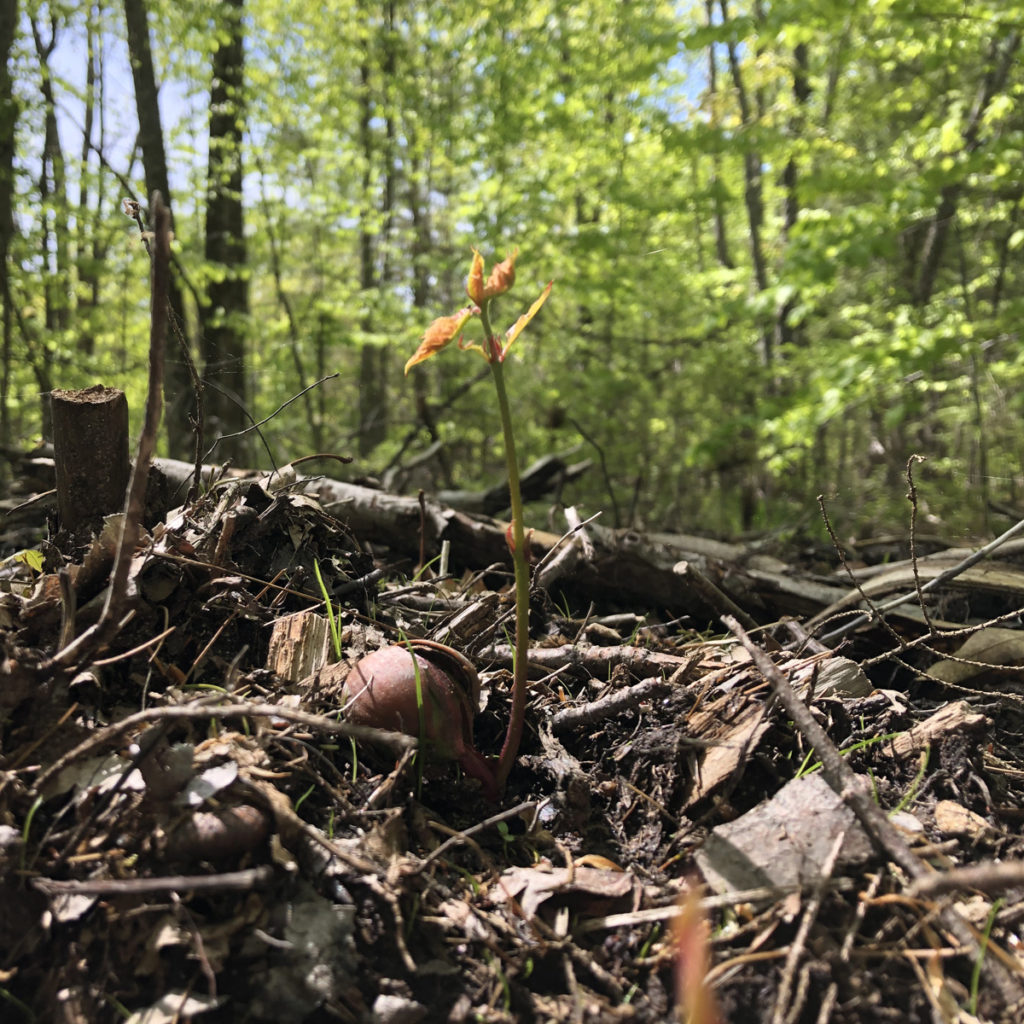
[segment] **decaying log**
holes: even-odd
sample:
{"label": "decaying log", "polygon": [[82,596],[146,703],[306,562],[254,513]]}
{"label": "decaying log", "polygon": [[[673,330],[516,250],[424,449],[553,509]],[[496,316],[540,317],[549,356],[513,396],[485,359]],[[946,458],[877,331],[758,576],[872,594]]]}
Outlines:
{"label": "decaying log", "polygon": [[[633,530],[613,530],[591,522],[585,529],[593,549],[590,557],[578,557],[569,576],[559,582],[566,589],[578,588],[603,599],[667,608],[677,615],[689,614],[704,621],[716,621],[719,613],[675,568],[680,561],[691,561],[726,594],[741,607],[758,609],[769,620],[783,615],[811,613],[847,594],[847,586],[814,584],[788,577],[786,565],[777,559],[706,538],[665,534],[645,535]],[[356,536],[413,559],[419,558],[421,529],[425,534],[425,550],[429,559],[438,553],[443,541],[450,542],[450,564],[455,571],[507,562],[506,522],[465,514],[428,497],[422,507],[416,498],[393,495],[359,486],[320,478],[307,480],[304,490],[317,496],[326,509],[344,521]],[[534,530],[530,539],[532,562],[540,562],[562,538],[545,530]]]}
{"label": "decaying log", "polygon": [[[809,621],[812,633],[829,616],[845,612],[844,623],[864,604],[865,594],[891,617],[919,624],[924,618],[913,592],[915,576],[910,562],[853,571],[864,592],[857,590],[846,574],[829,577],[804,573],[755,548],[691,535],[614,530],[589,520],[584,524],[570,518],[572,528],[566,536],[536,529],[529,536],[538,585],[621,605],[657,607],[675,616],[690,616],[694,626],[716,624],[723,611],[748,613],[747,627],[788,617]],[[508,565],[506,522],[450,506],[440,495],[420,498],[321,477],[299,477],[290,466],[273,474],[213,466],[202,467],[204,489],[220,480],[257,477],[266,488],[281,493],[303,493],[317,498],[328,512],[341,519],[358,539],[389,559],[408,560],[409,566],[434,559],[447,541],[452,572]],[[971,553],[951,549],[918,558],[919,578],[925,591],[939,583],[956,594],[1024,603],[1024,573],[1013,565],[991,561],[967,568],[957,560]],[[160,459],[154,461],[163,488],[147,512],[147,524],[162,519],[169,508],[184,502],[193,470],[191,463]],[[561,472],[575,472],[556,457],[535,464],[537,490],[555,485]],[[929,595],[932,623],[941,627],[959,624],[943,615],[942,594]],[[502,487],[474,493],[471,506],[498,507]],[[1003,540],[1000,553],[1008,560],[1024,551],[1024,540]],[[959,575],[946,583],[952,560]],[[902,590],[903,598],[893,602],[891,595]],[[873,622],[869,615],[857,621]]]}
{"label": "decaying log", "polygon": [[[557,495],[565,484],[577,479],[592,466],[590,459],[568,466],[560,456],[550,455],[541,458],[525,469],[521,475],[520,486],[522,499],[526,502],[538,500],[549,494]],[[510,506],[509,487],[507,481],[483,491],[441,490],[437,496],[439,501],[443,504],[461,511],[493,516],[508,510]]]}

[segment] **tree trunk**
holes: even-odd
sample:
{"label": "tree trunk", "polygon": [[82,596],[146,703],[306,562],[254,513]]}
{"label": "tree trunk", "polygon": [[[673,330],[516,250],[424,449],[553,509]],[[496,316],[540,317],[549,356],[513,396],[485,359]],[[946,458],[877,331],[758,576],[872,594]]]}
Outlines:
{"label": "tree trunk", "polygon": [[[97,252],[98,244],[96,221],[90,210],[89,176],[92,153],[92,141],[97,105],[98,53],[99,40],[97,30],[99,11],[97,5],[90,3],[86,11],[86,70],[77,216],[77,237],[76,260],[77,290],[76,321],[77,347],[83,355],[92,356],[95,346],[91,315],[97,304],[99,295],[99,284]],[[98,190],[96,210],[101,210],[102,191]],[[102,143],[98,148],[102,153]]]}
{"label": "tree trunk", "polygon": [[[745,184],[744,199],[748,222],[749,244],[757,291],[764,292],[769,286],[767,263],[762,235],[764,220],[764,206],[762,176],[762,156],[751,142],[743,141],[744,178]],[[730,69],[740,111],[743,129],[750,129],[757,119],[743,78],[737,46],[730,41],[727,48]],[[775,358],[773,332],[763,323],[760,327],[761,340],[760,344],[762,363],[770,368]],[[727,0],[719,0],[723,22],[729,21]]]}
{"label": "tree trunk", "polygon": [[[152,58],[145,0],[124,0],[128,45],[134,85],[147,198],[159,190],[172,216],[172,233],[174,206],[170,190],[155,76]],[[175,457],[188,457],[191,453],[192,429],[189,422],[189,415],[194,399],[187,361],[191,359],[191,352],[182,353],[180,347],[188,344],[185,334],[184,303],[178,282],[172,274],[168,302],[172,327],[172,337],[177,338],[178,346],[171,345],[166,362],[164,389],[165,419],[169,452]]]}
{"label": "tree trunk", "polygon": [[244,89],[243,0],[222,0],[219,9],[226,35],[213,54],[209,140],[205,258],[216,270],[207,286],[203,341],[204,377],[208,427],[212,439],[224,437],[217,449],[218,457],[244,463],[249,448],[247,436],[227,437],[248,427],[245,347],[248,312],[248,292],[242,187],[242,141],[244,118]]}
{"label": "tree trunk", "polygon": [[[914,302],[922,307],[930,301],[935,287],[937,275],[950,228],[957,214],[962,186],[959,181],[943,187],[920,254],[914,286]],[[1014,64],[1022,36],[1018,29],[996,39],[991,43],[990,66],[979,86],[963,135],[962,153],[966,156],[974,152],[982,142],[981,128],[984,116],[996,94],[1005,88],[1009,73]]]}
{"label": "tree trunk", "polygon": [[32,17],[31,27],[40,69],[44,114],[44,132],[38,186],[42,212],[41,219],[40,257],[44,284],[45,331],[40,343],[34,345],[33,364],[40,386],[42,432],[44,437],[51,437],[52,426],[50,405],[46,393],[51,383],[51,372],[56,344],[69,322],[68,214],[65,164],[59,136],[55,100],[49,62],[57,42],[57,15],[50,14],[50,39],[44,43],[38,22]]}
{"label": "tree trunk", "polygon": [[[790,121],[790,135],[795,141],[804,135],[804,108],[810,95],[810,88],[808,76],[808,58],[806,44],[800,43],[794,49],[793,95],[798,107]],[[798,220],[800,208],[799,189],[799,168],[795,157],[791,152],[782,174],[782,184],[785,192],[783,230],[783,241],[787,247],[790,242],[790,235]],[[795,291],[785,302],[777,305],[775,317],[775,347],[777,351],[798,340],[798,335],[789,324],[789,317],[796,305],[798,297]]]}
{"label": "tree trunk", "polygon": [[52,14],[49,40],[44,42],[38,22],[33,17],[31,24],[36,51],[39,60],[44,111],[44,134],[39,183],[39,190],[43,211],[43,233],[41,241],[41,255],[45,280],[45,322],[48,336],[53,337],[68,326],[70,315],[70,282],[68,206],[65,163],[59,135],[55,99],[49,61],[57,43],[57,18]]}
{"label": "tree trunk", "polygon": [[[385,437],[387,430],[387,395],[384,350],[365,340],[360,351],[358,410],[359,420],[357,429],[359,454],[364,457],[372,452]],[[368,203],[374,179],[374,163],[376,154],[371,123],[374,115],[371,68],[367,59],[360,67],[360,117],[359,132],[364,163],[363,194]],[[359,241],[360,269],[360,287],[366,294],[380,285],[376,267],[375,236],[371,228],[371,210],[366,208],[363,212],[364,225],[361,229]],[[367,311],[362,319],[361,328],[365,334],[373,329],[373,317],[367,302]]]}
{"label": "tree trunk", "polygon": [[8,257],[14,230],[13,211],[15,132],[18,110],[13,94],[13,85],[9,62],[18,22],[18,0],[0,0],[0,300],[2,304],[2,367],[0,371],[0,445],[8,446],[12,444],[9,403],[10,377],[12,366],[13,315],[11,307],[11,294],[8,270]]}
{"label": "tree trunk", "polygon": [[[710,182],[713,201],[713,215],[715,246],[718,261],[721,266],[731,270],[735,265],[729,251],[728,240],[725,219],[724,186],[722,182],[721,155],[717,147],[712,154],[712,173]],[[708,88],[710,111],[713,125],[720,130],[718,105],[717,62],[715,54],[715,46],[708,47]],[[705,8],[708,26],[713,24],[713,0],[706,0]]]}

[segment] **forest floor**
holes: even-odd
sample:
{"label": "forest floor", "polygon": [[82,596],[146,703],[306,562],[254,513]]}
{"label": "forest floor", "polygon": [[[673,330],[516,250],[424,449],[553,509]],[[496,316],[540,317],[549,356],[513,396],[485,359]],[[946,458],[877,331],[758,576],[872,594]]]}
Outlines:
{"label": "forest floor", "polygon": [[[922,671],[965,641],[909,623],[869,623],[827,646],[799,621],[764,618],[764,609],[736,609],[748,628],[589,595],[567,581],[533,593],[528,728],[507,787],[495,804],[451,763],[354,736],[344,723],[339,670],[321,662],[330,645],[317,569],[330,596],[345,665],[385,644],[416,636],[444,641],[471,659],[483,684],[474,742],[484,754],[500,749],[510,702],[509,582],[503,565],[460,566],[457,577],[419,573],[302,495],[251,480],[222,483],[142,539],[130,564],[127,606],[97,648],[54,658],[101,617],[115,536],[76,547],[65,538],[42,544],[43,571],[8,559],[0,620],[0,1019],[13,1022],[486,1021],[909,1022],[1022,1020],[1020,820],[1024,817],[1023,699],[1016,637],[989,625],[971,632],[989,640],[954,673]],[[1014,599],[1003,591],[982,618],[1010,610]]]}

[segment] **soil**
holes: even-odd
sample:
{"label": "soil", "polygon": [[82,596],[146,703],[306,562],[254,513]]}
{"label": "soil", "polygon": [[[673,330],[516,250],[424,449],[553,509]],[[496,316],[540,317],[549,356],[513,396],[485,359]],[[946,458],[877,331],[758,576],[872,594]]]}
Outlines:
{"label": "soil", "polygon": [[[506,565],[467,566],[442,577],[377,548],[309,498],[253,479],[222,483],[138,540],[124,606],[112,626],[102,615],[117,534],[39,544],[43,566],[9,558],[0,609],[0,1019],[13,1022],[485,1021],[916,1022],[1020,1019],[1023,874],[977,879],[941,894],[921,887],[912,873],[1017,861],[1024,804],[1020,660],[973,657],[974,670],[955,678],[923,671],[965,640],[922,624],[868,622],[829,648],[797,621],[776,622],[749,608],[762,628],[748,630],[882,809],[891,811],[912,861],[902,860],[880,832],[811,786],[786,810],[776,799],[824,762],[749,651],[716,617],[698,621],[665,604],[623,607],[561,581],[533,594],[527,730],[508,783],[496,802],[431,744],[354,732],[346,726],[340,685],[349,666],[378,647],[418,637],[444,642],[470,659],[482,684],[472,741],[485,757],[500,750],[511,701],[511,609]],[[743,857],[744,871],[722,867],[768,814],[777,815]],[[964,607],[962,621],[978,636],[989,630]],[[814,834],[839,837],[811,857]],[[802,857],[796,876],[782,868],[795,849]],[[333,633],[345,668],[331,668]],[[85,634],[74,658],[57,655]],[[987,616],[1012,610],[1011,596]]]}

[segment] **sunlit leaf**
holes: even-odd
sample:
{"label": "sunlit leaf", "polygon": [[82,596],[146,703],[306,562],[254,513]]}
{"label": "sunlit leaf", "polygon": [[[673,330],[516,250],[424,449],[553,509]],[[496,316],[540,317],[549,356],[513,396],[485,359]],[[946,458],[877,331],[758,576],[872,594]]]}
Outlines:
{"label": "sunlit leaf", "polygon": [[548,297],[554,282],[549,282],[537,300],[532,304],[527,313],[519,317],[515,324],[506,332],[506,339],[502,355],[504,357],[513,343],[522,331],[534,317]]}
{"label": "sunlit leaf", "polygon": [[424,334],[420,344],[413,356],[406,362],[404,371],[407,375],[411,367],[431,357],[443,348],[460,333],[470,318],[474,315],[475,307],[469,306],[455,314],[437,319],[430,325]]}
{"label": "sunlit leaf", "polygon": [[493,267],[484,289],[484,297],[488,299],[507,292],[513,285],[515,281],[515,263],[518,253],[517,248],[504,260]]}
{"label": "sunlit leaf", "polygon": [[484,281],[484,260],[478,250],[474,249],[474,254],[470,272],[467,281],[467,293],[469,297],[475,304],[479,305],[483,303],[486,297]]}

